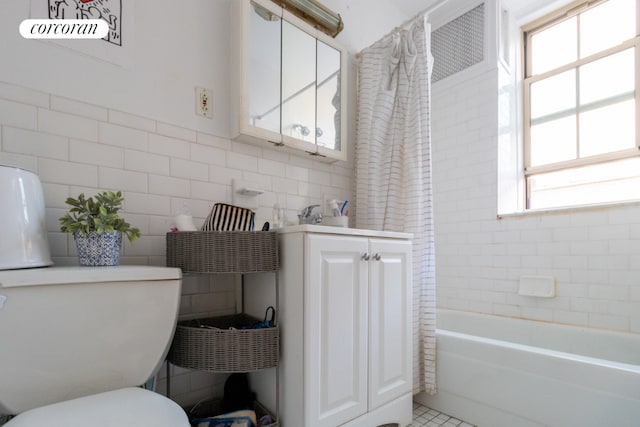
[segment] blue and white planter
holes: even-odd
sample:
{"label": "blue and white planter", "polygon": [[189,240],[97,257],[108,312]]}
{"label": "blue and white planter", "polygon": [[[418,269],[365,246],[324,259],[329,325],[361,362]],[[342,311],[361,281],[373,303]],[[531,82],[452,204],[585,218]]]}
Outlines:
{"label": "blue and white planter", "polygon": [[106,231],[99,235],[95,230],[87,234],[76,231],[74,235],[76,243],[80,266],[119,266],[120,252],[122,244],[122,232],[118,231],[108,232]]}

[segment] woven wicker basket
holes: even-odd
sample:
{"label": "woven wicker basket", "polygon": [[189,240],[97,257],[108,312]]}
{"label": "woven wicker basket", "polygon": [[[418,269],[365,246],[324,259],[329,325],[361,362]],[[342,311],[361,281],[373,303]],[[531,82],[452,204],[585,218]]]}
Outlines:
{"label": "woven wicker basket", "polygon": [[182,268],[183,272],[204,273],[244,273],[277,271],[279,267],[279,254],[276,233],[259,231],[192,231],[188,232],[171,232],[166,234],[166,245],[167,249],[166,260],[167,266]]}
{"label": "woven wicker basket", "polygon": [[260,321],[243,313],[234,315],[179,322],[174,337],[167,359],[175,365],[187,368],[212,372],[224,373],[239,372],[249,372],[277,366],[279,361],[279,330],[277,326],[259,329],[229,329],[229,327],[237,327],[241,325],[251,325]]}
{"label": "woven wicker basket", "polygon": [[[212,399],[198,404],[190,410],[185,410],[188,414],[190,420],[215,416],[222,414],[222,399]],[[279,423],[275,416],[268,411],[262,404],[257,401],[254,401],[254,410],[258,419],[259,419],[265,415],[270,415],[274,422],[265,426],[266,427],[278,427]]]}

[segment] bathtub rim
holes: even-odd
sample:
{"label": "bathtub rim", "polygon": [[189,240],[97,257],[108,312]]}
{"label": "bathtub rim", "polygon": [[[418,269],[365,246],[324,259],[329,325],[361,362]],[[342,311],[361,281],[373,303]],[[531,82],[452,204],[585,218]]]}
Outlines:
{"label": "bathtub rim", "polygon": [[[535,351],[552,352],[560,357],[585,361],[589,363],[597,363],[601,361],[610,362],[612,366],[636,372],[640,369],[640,334],[632,332],[590,327],[539,320],[452,309],[444,309],[438,308],[436,312],[436,334],[450,332],[478,339],[492,340],[492,342],[523,346],[523,349]],[[490,333],[475,334],[461,329],[458,324],[452,326],[443,321],[446,317],[453,318],[458,322],[460,318],[482,319],[487,322],[495,322],[500,321],[515,324],[525,325],[529,328],[544,328],[556,334],[569,332],[578,336],[594,336],[603,337],[608,340],[619,339],[625,342],[632,342],[637,349],[630,355],[636,355],[637,361],[629,361],[626,354],[615,357],[603,357],[596,355],[599,351],[593,353],[570,351],[566,349],[560,349],[553,345],[539,345],[527,342],[523,339],[517,340],[512,340],[494,336]],[[475,321],[473,327],[478,327]]]}

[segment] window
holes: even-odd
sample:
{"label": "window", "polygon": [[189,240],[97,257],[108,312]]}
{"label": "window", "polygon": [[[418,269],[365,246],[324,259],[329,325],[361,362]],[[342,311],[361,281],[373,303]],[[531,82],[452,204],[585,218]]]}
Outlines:
{"label": "window", "polygon": [[524,55],[524,171],[526,186],[526,209],[536,209],[640,199],[640,146],[638,141],[639,107],[636,91],[640,78],[637,0],[611,0],[587,1],[581,0],[535,22],[523,29]]}

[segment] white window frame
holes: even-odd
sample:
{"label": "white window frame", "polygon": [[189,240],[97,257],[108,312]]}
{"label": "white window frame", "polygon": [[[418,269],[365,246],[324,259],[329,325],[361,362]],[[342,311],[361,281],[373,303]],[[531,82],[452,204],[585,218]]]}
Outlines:
{"label": "white window frame", "polygon": [[[640,156],[640,15],[640,7],[636,7],[636,36],[617,46],[612,47],[584,58],[580,58],[573,62],[537,75],[532,75],[531,49],[527,49],[533,35],[562,21],[577,15],[606,1],[606,0],[579,0],[538,19],[522,27],[523,53],[522,79],[523,83],[523,156],[525,195],[525,210],[529,209],[529,190],[527,182],[528,177],[540,173],[564,170],[589,165]],[[621,52],[634,47],[635,53],[635,92],[597,102],[585,106],[576,101],[576,108],[556,114],[559,117],[577,114],[576,126],[579,126],[579,113],[590,109],[613,104],[623,99],[635,99],[636,113],[636,139],[634,148],[548,164],[536,166],[531,166],[531,146],[530,141],[531,131],[530,90],[532,84],[556,75],[579,67],[615,53]],[[579,88],[580,80],[579,72],[576,72],[576,87]],[[577,132],[576,149],[578,151],[580,136]],[[581,42],[578,33],[577,43]]]}

